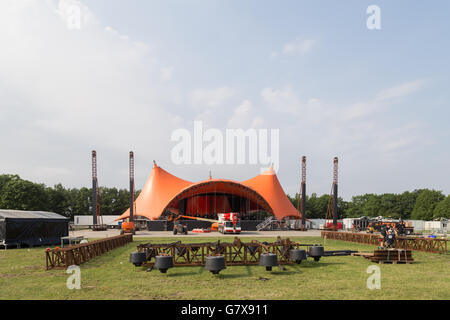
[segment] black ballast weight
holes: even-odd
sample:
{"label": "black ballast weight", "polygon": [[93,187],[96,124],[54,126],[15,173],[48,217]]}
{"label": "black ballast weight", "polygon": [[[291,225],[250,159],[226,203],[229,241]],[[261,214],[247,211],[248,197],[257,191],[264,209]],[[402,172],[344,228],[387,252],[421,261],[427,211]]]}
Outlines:
{"label": "black ballast weight", "polygon": [[173,257],[171,256],[156,256],[155,259],[155,263],[154,268],[159,269],[161,273],[166,273],[168,269],[173,267]]}
{"label": "black ballast weight", "polygon": [[308,251],[308,255],[314,258],[315,261],[319,261],[320,259],[324,254],[324,247],[321,245],[313,245],[315,246],[310,246]]}
{"label": "black ballast weight", "polygon": [[207,256],[206,258],[205,265],[205,269],[209,271],[214,274],[217,274],[222,270],[226,268],[225,264],[225,260],[224,256]]}
{"label": "black ballast weight", "polygon": [[300,264],[302,260],[306,260],[307,256],[306,255],[306,251],[301,249],[291,249],[290,252],[290,260],[295,262],[298,264]]}
{"label": "black ballast weight", "polygon": [[265,266],[267,271],[271,271],[273,266],[277,266],[278,265],[277,256],[276,254],[270,253],[263,253],[265,254],[261,254],[259,260],[259,265],[261,266]]}
{"label": "black ballast weight", "polygon": [[146,260],[146,254],[143,252],[133,252],[131,253],[130,254],[130,262],[134,264],[136,266],[141,266]]}

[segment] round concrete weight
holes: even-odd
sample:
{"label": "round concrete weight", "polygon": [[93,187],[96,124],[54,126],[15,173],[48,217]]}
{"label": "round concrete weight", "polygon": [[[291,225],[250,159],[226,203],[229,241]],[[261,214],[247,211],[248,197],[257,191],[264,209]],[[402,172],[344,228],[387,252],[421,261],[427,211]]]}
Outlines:
{"label": "round concrete weight", "polygon": [[323,246],[319,245],[317,245],[309,247],[309,253],[308,251],[309,256],[313,257],[315,261],[319,261],[320,259],[324,254],[324,250]]}
{"label": "round concrete weight", "polygon": [[161,273],[166,273],[168,269],[173,267],[173,257],[171,256],[156,256],[155,259],[155,263],[154,268],[159,269]]}
{"label": "round concrete weight", "polygon": [[218,274],[221,270],[226,269],[224,256],[207,256],[206,258],[205,265],[205,269],[209,271],[214,274]]}
{"label": "round concrete weight", "polygon": [[267,271],[271,271],[273,266],[277,266],[278,264],[277,259],[277,255],[272,253],[263,253],[265,254],[261,254],[259,260],[259,265],[261,266],[265,266]]}
{"label": "round concrete weight", "polygon": [[290,250],[290,259],[291,261],[295,261],[298,264],[302,263],[301,262],[301,261],[306,259],[306,251],[301,249],[294,249]]}
{"label": "round concrete weight", "polygon": [[133,252],[131,253],[130,254],[130,262],[134,264],[136,266],[141,266],[146,260],[146,256],[144,252]]}

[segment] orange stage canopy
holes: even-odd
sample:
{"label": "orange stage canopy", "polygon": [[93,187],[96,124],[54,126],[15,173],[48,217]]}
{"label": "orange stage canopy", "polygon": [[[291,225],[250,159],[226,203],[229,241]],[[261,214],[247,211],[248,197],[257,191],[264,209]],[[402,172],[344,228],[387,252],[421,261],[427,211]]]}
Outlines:
{"label": "orange stage canopy", "polygon": [[[158,166],[154,165],[147,182],[135,202],[135,215],[147,217],[152,220],[156,220],[167,210],[177,212],[180,201],[186,200],[186,208],[187,212],[194,210],[201,215],[208,214],[213,206],[219,212],[230,212],[232,208],[226,195],[238,196],[249,200],[248,210],[259,208],[274,215],[279,219],[290,216],[301,218],[301,215],[288,199],[272,167],[254,178],[241,182],[222,179],[211,179],[195,183],[178,178]],[[116,219],[117,220],[129,218],[129,209]]]}

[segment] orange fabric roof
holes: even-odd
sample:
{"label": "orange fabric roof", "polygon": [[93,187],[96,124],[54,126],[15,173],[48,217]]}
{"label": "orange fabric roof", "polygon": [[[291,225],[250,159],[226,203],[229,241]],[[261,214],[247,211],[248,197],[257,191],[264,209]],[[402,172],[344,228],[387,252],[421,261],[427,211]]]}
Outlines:
{"label": "orange fabric roof", "polygon": [[275,216],[279,219],[283,218],[287,216],[296,216],[301,218],[301,215],[293,205],[285,193],[272,167],[267,170],[259,175],[251,179],[242,182],[242,184],[248,186],[252,188],[260,194],[269,203],[273,210]]}
{"label": "orange fabric roof", "polygon": [[[158,219],[163,212],[164,209],[171,199],[177,195],[182,190],[186,187],[194,183],[179,178],[169,173],[156,165],[154,165],[149,177],[141,192],[135,201],[135,210],[134,215],[143,216],[153,220]],[[130,213],[128,208],[128,210],[120,216],[117,220],[128,218]]]}
{"label": "orange fabric roof", "polygon": [[[242,194],[250,200],[256,203],[267,211],[274,214],[276,218],[281,219],[287,216],[301,216],[289,200],[282,188],[275,173],[272,168],[261,174],[253,178],[240,183],[235,181],[222,179],[212,179],[194,183],[179,178],[167,172],[155,164],[144,187],[135,202],[135,215],[139,216],[143,216],[153,220],[158,219],[173,201],[203,193],[212,192],[220,192],[237,195]],[[117,220],[129,218],[129,209],[116,219]]]}

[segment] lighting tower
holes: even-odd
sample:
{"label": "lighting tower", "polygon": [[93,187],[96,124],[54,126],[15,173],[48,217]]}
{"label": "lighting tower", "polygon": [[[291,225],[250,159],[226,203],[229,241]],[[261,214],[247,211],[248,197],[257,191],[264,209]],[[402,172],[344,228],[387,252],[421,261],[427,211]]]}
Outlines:
{"label": "lighting tower", "polygon": [[134,196],[135,192],[134,177],[134,154],[131,150],[129,153],[129,167],[130,187],[130,214],[129,221],[133,223],[134,207]]}
{"label": "lighting tower", "polygon": [[303,156],[302,159],[302,180],[301,184],[302,202],[301,208],[302,218],[302,228],[305,228],[306,226],[306,179],[306,156]]}
{"label": "lighting tower", "polygon": [[334,156],[333,167],[333,199],[334,197],[333,206],[333,224],[337,229],[338,209],[338,158]]}
{"label": "lighting tower", "polygon": [[93,226],[97,226],[97,207],[98,209],[97,202],[97,194],[98,196],[97,189],[98,182],[97,179],[97,159],[96,152],[94,149],[92,152],[92,210],[93,222]]}

